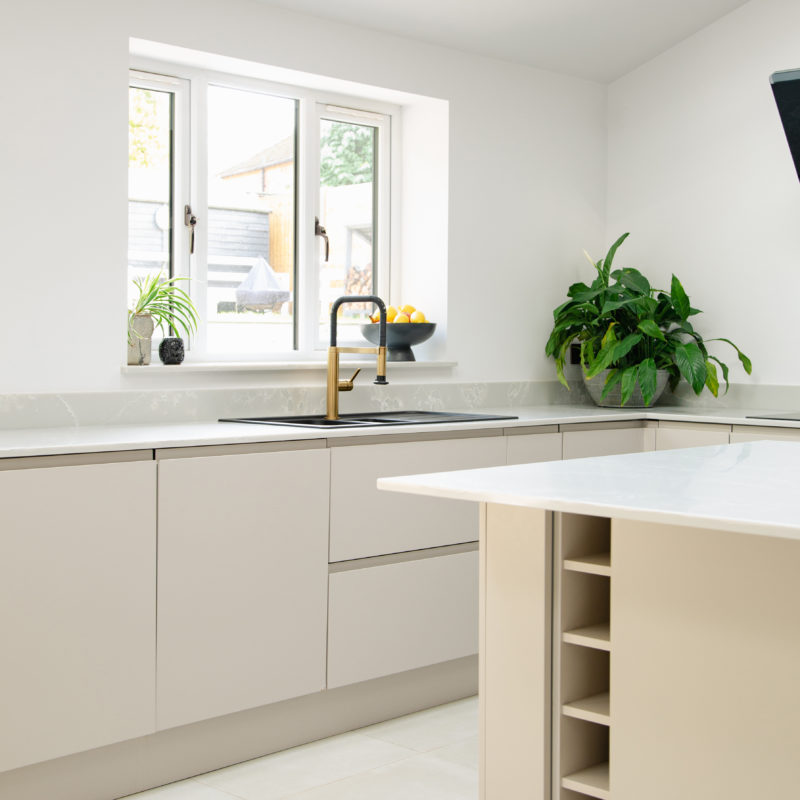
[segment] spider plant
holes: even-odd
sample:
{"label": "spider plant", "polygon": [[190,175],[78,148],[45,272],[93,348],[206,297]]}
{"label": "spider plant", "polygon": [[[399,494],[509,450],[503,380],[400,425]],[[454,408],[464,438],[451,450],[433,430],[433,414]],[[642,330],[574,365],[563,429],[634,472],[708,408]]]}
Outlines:
{"label": "spider plant", "polygon": [[611,270],[617,250],[629,234],[625,232],[610,248],[605,258],[595,262],[586,254],[598,274],[592,284],[576,283],[569,287],[567,301],[554,310],[554,325],[545,349],[546,354],[555,359],[559,382],[569,389],[563,368],[570,345],[576,340],[580,343],[581,365],[585,379],[591,379],[608,369],[602,396],[603,400],[615,385],[621,384],[621,405],[628,403],[638,382],[646,406],[651,404],[656,392],[657,370],[669,372],[669,386],[673,391],[683,378],[698,396],[706,388],[717,398],[719,390],[718,364],[728,390],[729,367],[706,349],[708,342],[721,341],[733,346],[747,374],[752,372],[751,360],[729,339],[721,338],[705,340],[688,319],[702,312],[691,306],[689,298],[678,278],[672,275],[670,290],[653,288],[646,277],[634,268]]}
{"label": "spider plant", "polygon": [[128,313],[128,343],[133,344],[134,338],[141,338],[132,327],[134,316],[147,315],[151,316],[155,324],[164,332],[168,333],[170,328],[179,334],[183,333],[186,338],[197,329],[197,311],[189,295],[176,284],[190,279],[182,277],[163,278],[161,274],[136,278],[133,282],[139,292],[134,304]]}

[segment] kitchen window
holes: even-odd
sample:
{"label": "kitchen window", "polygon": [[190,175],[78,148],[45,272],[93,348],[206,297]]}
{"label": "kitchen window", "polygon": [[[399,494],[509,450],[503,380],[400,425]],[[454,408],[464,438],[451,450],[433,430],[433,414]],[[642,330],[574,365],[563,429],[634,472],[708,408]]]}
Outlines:
{"label": "kitchen window", "polygon": [[[192,360],[209,361],[309,358],[326,346],[330,306],[339,295],[388,294],[390,261],[390,171],[392,106],[190,67],[149,67],[132,71],[129,90],[129,206],[128,259],[129,293],[133,279],[144,274],[187,277],[201,323],[190,345]],[[373,311],[367,304],[344,306],[340,322],[343,339],[361,340],[356,327]]]}

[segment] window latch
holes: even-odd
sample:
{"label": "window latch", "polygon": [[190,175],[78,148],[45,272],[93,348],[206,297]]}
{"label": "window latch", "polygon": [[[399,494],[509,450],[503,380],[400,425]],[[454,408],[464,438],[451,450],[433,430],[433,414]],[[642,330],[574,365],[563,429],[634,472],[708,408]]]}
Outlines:
{"label": "window latch", "polygon": [[329,261],[329,238],[327,233],[325,227],[320,224],[319,217],[315,217],[315,228],[314,235],[321,237],[325,240],[325,262]]}
{"label": "window latch", "polygon": [[190,205],[185,205],[184,210],[184,224],[191,229],[190,248],[190,254],[194,254],[195,236],[195,229],[197,222],[197,217],[192,212]]}

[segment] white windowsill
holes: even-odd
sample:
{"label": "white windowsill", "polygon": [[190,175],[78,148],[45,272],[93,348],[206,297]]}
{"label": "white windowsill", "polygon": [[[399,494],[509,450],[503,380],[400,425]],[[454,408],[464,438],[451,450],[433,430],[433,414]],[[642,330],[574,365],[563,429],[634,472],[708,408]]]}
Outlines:
{"label": "white windowsill", "polygon": [[[146,366],[122,365],[121,372],[125,375],[143,374],[147,375],[185,373],[259,372],[272,371],[327,371],[327,361],[318,361],[220,362],[185,362],[179,365],[164,365],[160,363],[152,363]],[[387,362],[387,374],[398,369],[405,370],[451,369],[458,365],[456,361],[415,361],[411,362]],[[353,360],[342,358],[340,363],[344,366],[365,367],[375,366],[375,360],[355,359]]]}

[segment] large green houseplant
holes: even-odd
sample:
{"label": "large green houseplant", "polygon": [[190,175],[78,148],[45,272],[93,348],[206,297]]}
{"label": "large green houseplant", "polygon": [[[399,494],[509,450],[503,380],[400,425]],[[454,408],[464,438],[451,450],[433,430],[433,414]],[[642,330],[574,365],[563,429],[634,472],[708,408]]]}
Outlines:
{"label": "large green houseplant", "polygon": [[669,290],[653,288],[642,273],[632,268],[611,270],[617,250],[629,234],[625,232],[610,248],[605,258],[595,262],[586,254],[598,274],[592,284],[576,283],[569,287],[567,301],[554,310],[554,325],[546,346],[546,354],[555,359],[559,382],[569,388],[563,369],[571,345],[579,341],[581,364],[585,379],[603,381],[602,401],[619,385],[621,405],[628,403],[638,385],[645,406],[650,406],[656,398],[659,372],[667,375],[670,388],[674,390],[683,378],[699,396],[705,386],[716,397],[719,391],[718,365],[728,389],[728,366],[707,350],[707,342],[722,341],[734,347],[746,373],[751,374],[751,360],[729,339],[722,338],[705,340],[694,328],[689,318],[702,312],[691,306],[688,296],[677,277],[673,274]]}

